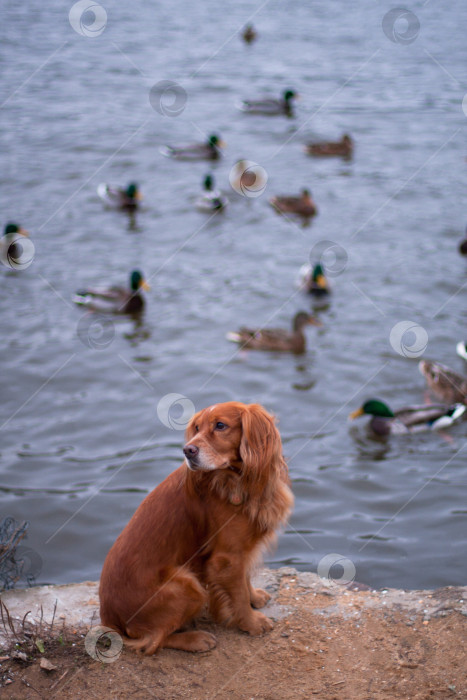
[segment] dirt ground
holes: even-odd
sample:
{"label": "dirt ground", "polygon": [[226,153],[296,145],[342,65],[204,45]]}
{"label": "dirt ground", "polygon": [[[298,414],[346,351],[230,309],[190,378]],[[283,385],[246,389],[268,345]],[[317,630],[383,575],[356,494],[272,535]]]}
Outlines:
{"label": "dirt ground", "polygon": [[[268,588],[273,594],[273,605],[265,612],[275,619],[274,630],[261,638],[254,638],[234,630],[227,630],[206,621],[199,621],[196,626],[211,631],[217,638],[217,648],[199,655],[166,649],[149,658],[124,648],[114,663],[94,661],[84,649],[84,632],[69,629],[60,641],[45,640],[42,653],[33,639],[4,654],[0,662],[0,697],[19,700],[59,698],[65,700],[96,698],[177,700],[183,698],[198,700],[302,700],[313,698],[328,700],[394,700],[398,699],[431,700],[467,698],[465,589],[447,588],[429,592],[410,592],[409,599],[400,592],[379,592],[334,586],[328,587],[290,569],[283,569]],[[39,666],[44,657],[57,668],[47,671]],[[24,658],[12,658],[20,650]]]}

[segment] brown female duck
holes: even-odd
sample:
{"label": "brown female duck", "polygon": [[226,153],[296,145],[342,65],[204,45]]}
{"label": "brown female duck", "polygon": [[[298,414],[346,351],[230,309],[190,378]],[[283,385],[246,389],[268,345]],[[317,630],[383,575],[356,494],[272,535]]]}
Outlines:
{"label": "brown female duck", "polygon": [[307,154],[318,157],[322,157],[335,156],[349,159],[353,156],[354,143],[350,135],[344,134],[339,142],[321,142],[306,144],[305,149]]}
{"label": "brown female duck", "polygon": [[242,37],[245,42],[249,44],[253,42],[257,37],[257,33],[254,28],[253,25],[249,24],[244,28],[243,34],[242,32]]}
{"label": "brown female duck", "polygon": [[311,217],[317,214],[317,209],[316,205],[312,199],[310,191],[304,188],[299,196],[275,196],[270,199],[270,204],[279,212],[285,214],[295,214],[305,218]]}
{"label": "brown female duck", "polygon": [[430,390],[439,398],[448,403],[460,403],[467,404],[467,379],[446,366],[440,363],[424,360],[419,361],[419,370],[424,377]]}
{"label": "brown female duck", "polygon": [[306,339],[303,330],[306,325],[311,325],[322,326],[321,322],[306,312],[300,311],[294,317],[292,323],[292,331],[290,332],[283,329],[253,329],[242,327],[236,332],[228,332],[227,339],[240,344],[243,349],[284,352],[290,352],[296,354],[303,354],[306,349]]}

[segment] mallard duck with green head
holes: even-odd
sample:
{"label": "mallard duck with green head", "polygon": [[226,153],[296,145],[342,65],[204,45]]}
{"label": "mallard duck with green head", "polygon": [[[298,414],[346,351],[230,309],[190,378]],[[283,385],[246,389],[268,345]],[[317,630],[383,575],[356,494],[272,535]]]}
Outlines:
{"label": "mallard duck with green head", "polygon": [[268,116],[284,115],[289,117],[293,116],[293,100],[299,97],[293,90],[288,89],[283,93],[282,97],[278,99],[274,98],[268,98],[248,100],[242,100],[238,107],[242,111],[251,114],[263,115]]}
{"label": "mallard duck with green head", "polygon": [[242,37],[245,42],[249,44],[253,42],[257,37],[257,33],[254,28],[252,24],[248,24],[244,29],[243,34],[242,32]]}
{"label": "mallard duck with green head", "polygon": [[142,198],[138,185],[132,181],[126,188],[116,188],[104,183],[99,184],[97,190],[98,195],[108,207],[129,211],[133,211],[137,209]]}
{"label": "mallard duck with green head", "polygon": [[4,229],[3,235],[0,240],[0,258],[4,265],[13,269],[18,269],[22,267],[21,259],[23,252],[23,247],[21,244],[21,240],[29,237],[29,232],[14,222],[8,222]]}
{"label": "mallard duck with green head", "polygon": [[198,160],[216,160],[220,158],[221,154],[221,150],[225,145],[218,135],[212,134],[205,143],[196,143],[183,146],[164,146],[159,150],[164,156],[178,160],[187,160],[191,161]]}
{"label": "mallard duck with green head", "polygon": [[107,288],[90,288],[76,292],[73,298],[74,302],[91,310],[103,313],[132,314],[139,314],[143,309],[145,304],[143,296],[141,294],[141,289],[150,290],[149,286],[145,281],[142,274],[139,270],[133,270],[130,275],[130,283],[129,288],[120,287],[116,286]]}
{"label": "mallard duck with green head", "polygon": [[329,296],[331,290],[327,279],[324,272],[324,268],[321,263],[317,263],[312,267],[307,264],[302,267],[300,271],[300,287],[307,293],[320,298]]}
{"label": "mallard duck with green head", "polygon": [[354,144],[353,140],[348,134],[344,134],[339,142],[326,142],[326,141],[307,144],[305,147],[305,152],[310,155],[317,157],[341,157],[345,159],[349,159],[353,156]]}
{"label": "mallard duck with green head", "polygon": [[270,203],[277,212],[284,214],[293,214],[305,218],[309,218],[317,214],[317,207],[311,196],[311,192],[307,188],[304,188],[299,196],[275,196],[270,199]]}
{"label": "mallard duck with green head", "polygon": [[368,426],[369,430],[376,435],[383,437],[393,434],[404,434],[448,428],[464,414],[466,406],[460,403],[451,405],[443,404],[434,404],[404,407],[393,412],[386,403],[378,399],[369,399],[360,408],[350,414],[349,419],[354,419],[363,415],[371,415]]}
{"label": "mallard duck with green head", "polygon": [[197,200],[196,203],[197,210],[208,212],[221,211],[227,206],[228,202],[227,198],[219,191],[215,187],[213,176],[208,174],[205,177],[203,181],[203,192]]}
{"label": "mallard duck with green head", "polygon": [[419,361],[419,370],[424,377],[430,390],[440,399],[450,404],[455,403],[462,403],[467,404],[467,379],[445,365],[440,363],[426,360]]}
{"label": "mallard duck with green head", "polygon": [[306,312],[301,311],[296,313],[292,321],[292,328],[290,332],[283,329],[254,329],[243,327],[235,332],[228,332],[227,339],[240,345],[242,349],[282,352],[290,352],[296,354],[303,354],[306,350],[306,339],[304,333],[305,326],[309,325],[322,326],[321,322],[317,319]]}

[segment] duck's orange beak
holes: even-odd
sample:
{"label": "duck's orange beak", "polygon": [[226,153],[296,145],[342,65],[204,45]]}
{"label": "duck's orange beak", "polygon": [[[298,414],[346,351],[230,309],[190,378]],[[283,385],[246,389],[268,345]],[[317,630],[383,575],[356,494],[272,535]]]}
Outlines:
{"label": "duck's orange beak", "polygon": [[324,275],[318,275],[316,278],[316,284],[322,289],[326,289],[328,285],[327,282],[327,280]]}
{"label": "duck's orange beak", "polygon": [[353,420],[365,414],[362,407],[361,407],[358,409],[349,414],[349,419]]}
{"label": "duck's orange beak", "polygon": [[139,191],[137,191],[136,195],[135,193],[135,198],[137,201],[141,201],[143,200],[143,196],[141,192]]}
{"label": "duck's orange beak", "polygon": [[149,291],[151,288],[149,284],[144,280],[143,280],[140,285],[142,289],[146,290],[144,291]]}
{"label": "duck's orange beak", "polygon": [[29,232],[26,230],[20,227],[17,233],[26,237],[29,237]]}
{"label": "duck's orange beak", "polygon": [[309,326],[310,325],[314,325],[320,327],[324,326],[323,325],[323,323],[318,319],[314,317],[310,317],[308,321]]}

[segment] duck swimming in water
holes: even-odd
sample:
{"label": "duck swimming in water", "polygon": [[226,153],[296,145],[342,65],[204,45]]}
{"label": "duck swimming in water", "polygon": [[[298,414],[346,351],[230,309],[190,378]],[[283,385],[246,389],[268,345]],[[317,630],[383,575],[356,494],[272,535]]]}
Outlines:
{"label": "duck swimming in water", "polygon": [[141,289],[150,290],[149,286],[145,281],[141,272],[137,270],[133,270],[130,275],[130,284],[129,288],[117,287],[117,286],[105,288],[90,288],[76,292],[72,300],[77,304],[85,307],[93,311],[97,311],[103,313],[128,314],[138,314],[143,310],[145,303],[140,291]]}
{"label": "duck swimming in water", "polygon": [[126,189],[112,187],[104,183],[98,184],[97,193],[102,200],[108,207],[129,211],[133,211],[137,209],[142,198],[142,196],[136,183],[130,183]]}
{"label": "duck swimming in water", "polygon": [[273,98],[268,98],[249,100],[244,100],[238,105],[240,110],[247,113],[269,116],[282,115],[293,116],[293,110],[292,101],[299,96],[292,90],[286,90],[283,94],[282,98],[277,99]]}
{"label": "duck swimming in water", "polygon": [[322,326],[321,322],[306,312],[300,311],[293,318],[291,332],[283,329],[254,329],[243,327],[236,332],[228,332],[227,339],[233,342],[240,344],[243,349],[284,352],[290,352],[296,354],[303,354],[306,349],[306,339],[303,330],[306,325],[311,325]]}
{"label": "duck swimming in water", "polygon": [[463,341],[459,341],[456,346],[456,351],[458,355],[462,358],[467,361],[467,342]]}
{"label": "duck swimming in water", "polygon": [[462,255],[467,255],[467,229],[466,232],[466,236],[459,244],[459,253]]}
{"label": "duck swimming in water", "polygon": [[307,144],[305,148],[306,153],[312,156],[319,157],[332,157],[334,156],[349,159],[352,157],[354,148],[354,143],[352,139],[348,134],[344,134],[339,142],[319,142]]}
{"label": "duck swimming in water", "polygon": [[464,414],[466,406],[462,404],[435,404],[404,407],[393,412],[384,402],[378,399],[370,399],[364,403],[362,407],[351,413],[349,418],[353,419],[366,414],[372,416],[368,424],[369,430],[375,435],[383,437],[393,434],[404,434],[448,428]]}
{"label": "duck swimming in water", "polygon": [[309,218],[317,214],[317,208],[315,202],[312,200],[310,191],[304,188],[299,196],[275,196],[270,199],[270,203],[279,213],[288,214],[295,214],[304,218]]}
{"label": "duck swimming in water", "polygon": [[256,32],[251,24],[247,24],[242,34],[242,37],[245,42],[249,44],[256,40],[257,36],[257,32]]}
{"label": "duck swimming in water", "polygon": [[200,211],[206,211],[208,212],[219,211],[223,209],[227,206],[228,202],[227,198],[214,188],[214,178],[210,175],[206,175],[203,182],[203,194],[197,199],[196,206]]}
{"label": "duck swimming in water", "polygon": [[300,287],[306,292],[316,297],[327,297],[331,292],[328,281],[325,275],[323,265],[319,263],[312,267],[307,264],[302,267],[300,271]]}
{"label": "duck swimming in water", "polygon": [[[14,222],[10,222],[5,225],[3,236],[0,239],[0,259],[6,267],[13,269],[20,269],[29,265],[32,259],[31,254],[32,251],[27,251],[26,256],[22,242],[25,239],[29,239],[29,232]],[[28,246],[32,247],[31,242]]]}
{"label": "duck swimming in water", "polygon": [[160,151],[164,156],[178,160],[216,160],[220,158],[221,154],[220,149],[226,144],[216,135],[211,135],[206,143],[196,143],[184,146],[177,147],[168,145],[161,148]]}
{"label": "duck swimming in water", "polygon": [[448,403],[462,403],[467,404],[467,379],[443,364],[422,359],[419,363],[419,370],[424,377],[431,391],[440,399]]}

